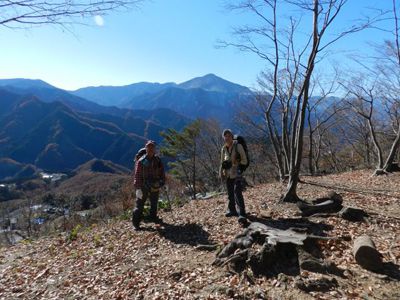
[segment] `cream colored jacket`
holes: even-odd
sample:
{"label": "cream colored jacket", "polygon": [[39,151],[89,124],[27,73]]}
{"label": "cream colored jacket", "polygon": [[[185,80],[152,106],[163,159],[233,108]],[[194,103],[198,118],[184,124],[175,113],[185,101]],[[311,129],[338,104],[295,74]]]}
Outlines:
{"label": "cream colored jacket", "polygon": [[[232,145],[229,149],[228,149],[226,145],[223,146],[221,150],[220,170],[219,171],[220,177],[224,177],[234,179],[232,178],[236,178],[238,169],[239,163],[243,165],[247,164],[247,157],[244,150],[242,145],[238,144],[236,140],[235,139]],[[232,161],[232,166],[230,169],[226,170],[222,169],[222,162],[226,160],[228,160]],[[240,156],[240,161],[238,161],[238,156],[237,154],[241,155]],[[236,152],[235,150],[236,147]]]}

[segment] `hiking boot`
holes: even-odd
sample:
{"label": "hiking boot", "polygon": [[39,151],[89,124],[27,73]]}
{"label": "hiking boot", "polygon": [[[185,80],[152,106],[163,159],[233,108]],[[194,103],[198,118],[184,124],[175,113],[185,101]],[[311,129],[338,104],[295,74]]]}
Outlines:
{"label": "hiking boot", "polygon": [[134,218],[132,218],[132,224],[134,228],[135,232],[137,230],[140,230],[140,222],[139,222]]}
{"label": "hiking boot", "polygon": [[225,213],[226,218],[227,217],[231,217],[238,216],[238,213],[236,212],[229,211]]}
{"label": "hiking boot", "polygon": [[133,225],[134,231],[140,231],[141,229],[140,225],[134,225],[136,224]]}

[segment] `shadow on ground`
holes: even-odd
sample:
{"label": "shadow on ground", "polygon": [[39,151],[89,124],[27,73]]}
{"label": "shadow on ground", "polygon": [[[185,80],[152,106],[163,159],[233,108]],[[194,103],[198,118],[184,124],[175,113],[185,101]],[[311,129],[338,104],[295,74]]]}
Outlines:
{"label": "shadow on ground", "polygon": [[169,240],[174,243],[179,244],[186,244],[191,246],[204,245],[210,245],[214,244],[209,239],[210,236],[208,232],[204,230],[202,226],[198,224],[194,223],[190,223],[178,225],[174,224],[162,223],[160,227],[157,228],[157,230],[162,237]]}
{"label": "shadow on ground", "polygon": [[380,274],[386,276],[391,279],[394,280],[400,281],[400,266],[395,264],[391,262],[386,262],[388,263],[384,263],[383,266],[382,270],[380,271],[375,272],[375,273]]}

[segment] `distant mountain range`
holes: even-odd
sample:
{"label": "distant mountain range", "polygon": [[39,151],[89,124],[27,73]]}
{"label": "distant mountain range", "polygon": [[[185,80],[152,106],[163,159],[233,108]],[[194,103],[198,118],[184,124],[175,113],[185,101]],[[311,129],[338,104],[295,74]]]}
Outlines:
{"label": "distant mountain range", "polygon": [[71,92],[59,89],[41,80],[17,79],[0,80],[0,180],[31,176],[40,169],[50,172],[69,172],[90,161],[107,161],[131,169],[132,159],[137,150],[143,146],[145,140],[152,139],[161,142],[160,132],[169,128],[180,130],[194,118],[215,118],[225,124],[229,124],[238,105],[253,93],[247,88],[230,82],[211,74],[202,77],[198,77],[180,84],[170,83],[163,84],[142,82],[120,87],[88,87]]}
{"label": "distant mountain range", "polygon": [[120,87],[105,86],[97,87],[88,87],[76,90],[71,93],[99,104],[109,106],[116,106],[120,108],[139,109],[148,109],[167,108],[175,111],[189,118],[213,118],[219,121],[226,126],[231,126],[233,116],[242,103],[252,96],[252,92],[246,87],[225,80],[213,74],[209,74],[202,77],[195,78],[180,84],[170,83],[163,84],[142,82]]}
{"label": "distant mountain range", "polygon": [[[133,100],[145,95],[148,99],[152,95],[156,98],[160,98],[159,94],[171,89],[178,89],[189,92],[194,92],[191,90],[202,90],[205,92],[213,92],[217,94],[227,94],[233,96],[239,94],[248,94],[252,92],[246,87],[225,80],[213,74],[209,74],[202,77],[198,77],[182,83],[181,84],[171,83],[166,83],[162,84],[158,83],[154,83],[142,82],[124,86],[110,86],[88,87],[82,88],[75,91],[71,91],[71,94],[81,97],[101,105],[134,108],[143,108],[146,103],[139,103],[139,107],[131,107],[135,104],[143,101]],[[160,100],[160,107],[163,107],[162,104]],[[174,100],[178,102],[179,98]],[[215,99],[218,104],[218,99]]]}

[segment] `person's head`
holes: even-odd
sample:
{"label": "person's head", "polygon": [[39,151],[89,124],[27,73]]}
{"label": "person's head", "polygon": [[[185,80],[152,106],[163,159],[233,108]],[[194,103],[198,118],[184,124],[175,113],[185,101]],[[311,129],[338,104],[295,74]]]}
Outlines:
{"label": "person's head", "polygon": [[234,138],[232,131],[229,129],[225,129],[222,134],[223,139],[224,137],[225,144],[230,145],[232,142],[233,144],[233,136]]}
{"label": "person's head", "polygon": [[150,157],[154,156],[155,152],[156,145],[154,141],[150,140],[145,144],[146,154]]}

